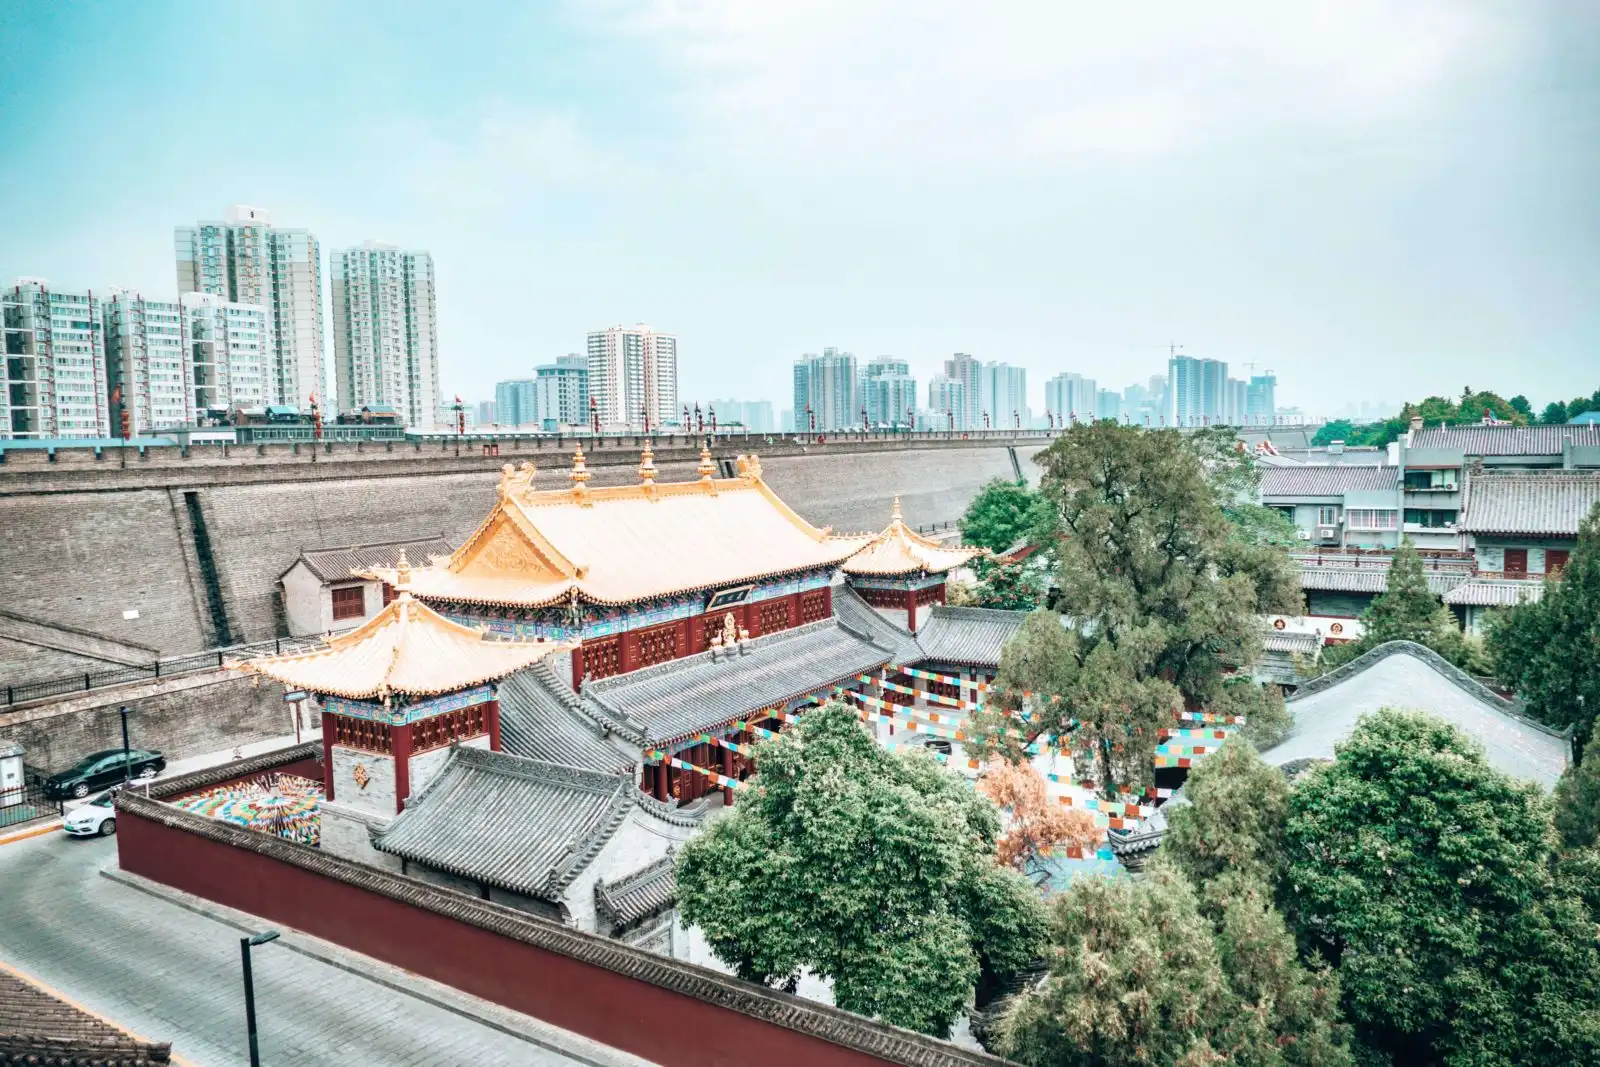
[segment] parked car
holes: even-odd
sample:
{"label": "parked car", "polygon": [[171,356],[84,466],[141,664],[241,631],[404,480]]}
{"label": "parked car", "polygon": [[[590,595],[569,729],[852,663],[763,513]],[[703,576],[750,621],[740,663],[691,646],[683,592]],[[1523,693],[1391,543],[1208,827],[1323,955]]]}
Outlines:
{"label": "parked car", "polygon": [[[44,783],[45,794],[53,799],[83,798],[96,789],[122,782],[124,778],[124,752],[119,749],[93,753],[72,767],[48,777]],[[126,777],[138,779],[152,778],[165,768],[166,764],[162,753],[142,750],[131,750],[127,755],[129,771]]]}
{"label": "parked car", "polygon": [[115,816],[113,804],[116,790],[102,792],[68,814],[65,818],[63,828],[68,835],[81,837],[110,835],[115,832]]}

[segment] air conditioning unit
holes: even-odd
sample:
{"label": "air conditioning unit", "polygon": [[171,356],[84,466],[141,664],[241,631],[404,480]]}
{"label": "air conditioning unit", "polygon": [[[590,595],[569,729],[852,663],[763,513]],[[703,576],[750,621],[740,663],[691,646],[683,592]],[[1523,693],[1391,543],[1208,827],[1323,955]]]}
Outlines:
{"label": "air conditioning unit", "polygon": [[1311,539],[1311,534],[1307,531],[1302,529],[1297,531],[1297,536],[1299,540],[1308,541]]}
{"label": "air conditioning unit", "polygon": [[1318,539],[1324,541],[1337,540],[1338,530],[1336,526],[1318,526],[1317,531]]}

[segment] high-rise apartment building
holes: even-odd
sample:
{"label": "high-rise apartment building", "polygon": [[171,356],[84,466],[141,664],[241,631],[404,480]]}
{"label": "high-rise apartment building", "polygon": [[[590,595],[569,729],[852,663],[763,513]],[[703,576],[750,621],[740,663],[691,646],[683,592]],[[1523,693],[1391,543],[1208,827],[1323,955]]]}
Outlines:
{"label": "high-rise apartment building", "polygon": [[175,239],[179,294],[195,292],[212,294],[230,302],[257,305],[267,310],[269,319],[269,402],[306,408],[314,395],[325,393],[324,324],[319,241],[306,230],[274,228],[267,210],[237,204],[228,210],[226,219],[176,228]]}
{"label": "high-rise apartment building", "polygon": [[1097,382],[1078,373],[1067,372],[1060,374],[1045,383],[1046,408],[1057,427],[1068,426],[1081,422],[1092,422],[1097,416],[1099,400]]}
{"label": "high-rise apartment building", "polygon": [[829,347],[824,349],[821,355],[807,355],[796,361],[794,368],[794,393],[796,426],[800,429],[820,432],[857,428],[862,424],[857,362],[853,354]]}
{"label": "high-rise apartment building", "polygon": [[1228,364],[1222,361],[1175,356],[1169,359],[1167,396],[1165,405],[1167,425],[1180,427],[1212,425],[1224,422],[1228,405]]}
{"label": "high-rise apartment building", "polygon": [[928,391],[927,416],[923,424],[931,430],[966,431],[973,428],[968,422],[969,405],[967,400],[965,383],[945,375],[937,375],[930,381]]}
{"label": "high-rise apartment building", "polygon": [[1224,423],[1234,426],[1242,426],[1246,423],[1248,387],[1247,383],[1238,379],[1228,378],[1226,382],[1226,389],[1224,409]]}
{"label": "high-rise apartment building", "polygon": [[589,333],[587,341],[587,387],[602,425],[648,426],[652,428],[678,420],[678,368],[675,336],[655,332],[643,324],[631,327],[617,326]]}
{"label": "high-rise apartment building", "polygon": [[887,356],[869,360],[862,372],[862,401],[866,409],[868,422],[874,427],[909,428],[915,426],[915,410],[917,405],[916,382],[906,361]]}
{"label": "high-rise apartment building", "polygon": [[[738,425],[753,433],[773,433],[777,428],[771,401],[755,400],[744,401],[731,398],[711,400],[701,408],[702,419],[708,430],[711,424],[711,412],[715,413],[717,427],[722,428]],[[691,405],[691,419],[694,417]]]}
{"label": "high-rise apartment building", "polygon": [[588,357],[570,353],[552,363],[535,367],[535,402],[536,419],[543,428],[556,429],[562,426],[583,426],[589,422]]}
{"label": "high-rise apartment building", "polygon": [[498,424],[498,411],[495,400],[486,400],[477,402],[475,416],[475,426],[488,426]]}
{"label": "high-rise apartment building", "polygon": [[191,360],[183,306],[177,301],[148,301],[130,290],[112,290],[102,305],[108,386],[120,401],[110,407],[111,434],[121,434],[123,411],[128,415],[127,428],[133,436],[192,425],[197,420],[193,400]]}
{"label": "high-rise apartment building", "polygon": [[1031,421],[1031,414],[1027,402],[1025,369],[1000,362],[990,362],[982,366],[979,375],[980,403],[979,421],[974,426],[983,426],[986,415],[989,428],[1012,428],[1028,425]]}
{"label": "high-rise apartment building", "polygon": [[19,278],[14,286],[0,294],[0,333],[3,337],[3,361],[0,365],[0,437],[17,439],[104,437],[110,432],[107,376],[100,299],[91,292],[57,292],[41,279]]}
{"label": "high-rise apartment building", "polygon": [[439,401],[434,264],[431,255],[370,241],[359,247],[330,253],[336,392],[340,411],[356,411],[365,406],[392,405],[407,426],[428,427],[435,423]]}
{"label": "high-rise apartment building", "polygon": [[260,408],[272,402],[272,359],[269,309],[253,304],[231,302],[209,293],[188,293],[180,298],[190,378],[189,400],[197,415],[209,411]]}
{"label": "high-rise apartment building", "polygon": [[972,429],[982,428],[983,396],[983,364],[969,354],[958,352],[944,362],[944,376],[948,379],[961,384],[965,408],[956,421],[965,424],[957,428]]}
{"label": "high-rise apartment building", "polygon": [[1247,389],[1246,412],[1247,423],[1252,426],[1269,426],[1273,424],[1276,411],[1275,391],[1276,387],[1276,378],[1272,371],[1264,375],[1255,375],[1250,378]]}
{"label": "high-rise apartment building", "polygon": [[516,428],[534,427],[538,425],[536,396],[537,386],[535,379],[525,378],[501,381],[496,384],[495,399],[496,421],[505,427]]}
{"label": "high-rise apartment building", "polygon": [[1123,395],[1114,390],[1101,389],[1097,390],[1096,419],[1103,420],[1122,421],[1124,412]]}

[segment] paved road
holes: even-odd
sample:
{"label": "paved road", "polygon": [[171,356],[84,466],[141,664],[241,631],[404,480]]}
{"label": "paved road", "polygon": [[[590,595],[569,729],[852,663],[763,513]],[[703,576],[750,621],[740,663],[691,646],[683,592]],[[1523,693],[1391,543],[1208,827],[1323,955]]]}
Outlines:
{"label": "paved road", "polygon": [[[172,1041],[176,1053],[195,1065],[233,1067],[247,1062],[239,955],[239,930],[101,876],[99,870],[114,858],[114,839],[74,840],[59,832],[0,847],[0,959],[150,1040]],[[521,1065],[537,1067],[582,1063],[453,1012],[277,945],[255,949],[254,976],[264,1065]]]}

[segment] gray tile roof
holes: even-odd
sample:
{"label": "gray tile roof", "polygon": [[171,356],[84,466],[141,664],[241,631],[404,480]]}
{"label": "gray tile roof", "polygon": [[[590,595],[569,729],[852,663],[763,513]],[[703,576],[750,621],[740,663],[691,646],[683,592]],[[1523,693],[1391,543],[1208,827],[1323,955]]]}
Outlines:
{"label": "gray tile roof", "polygon": [[[1387,591],[1388,565],[1374,564],[1354,568],[1308,565],[1303,561],[1300,573],[1300,585],[1302,589],[1331,592],[1349,592],[1379,594]],[[1453,569],[1445,571],[1426,571],[1426,578],[1429,590],[1441,596],[1470,578],[1470,573]]]}
{"label": "gray tile roof", "polygon": [[694,735],[742,716],[830,686],[882,666],[895,658],[895,649],[881,646],[830,618],[749,641],[743,654],[722,653],[714,660],[710,651],[584,685],[585,705],[595,705],[603,714],[631,725],[650,742],[663,743]]}
{"label": "gray tile roof", "polygon": [[1295,499],[1309,497],[1337,497],[1351,491],[1369,491],[1398,490],[1400,469],[1395,466],[1341,465],[1311,465],[1295,467],[1275,467],[1263,470],[1259,489],[1262,499]]}
{"label": "gray tile roof", "polygon": [[512,754],[610,774],[631,773],[633,762],[603,737],[601,726],[583,712],[579,696],[544,661],[509,677],[499,687],[502,747]]}
{"label": "gray tile roof", "polygon": [[0,1064],[94,1064],[115,1067],[171,1063],[170,1044],[152,1042],[136,1037],[19,976],[0,969]]}
{"label": "gray tile roof", "polygon": [[1568,439],[1575,445],[1600,445],[1600,425],[1566,425],[1509,426],[1470,425],[1447,427],[1426,427],[1414,434],[1412,447],[1418,449],[1460,450],[1468,456],[1561,455]]}
{"label": "gray tile roof", "polygon": [[1388,642],[1301,688],[1287,700],[1294,721],[1288,739],[1262,754],[1267,763],[1278,766],[1304,759],[1333,759],[1336,745],[1349,736],[1363,716],[1386,707],[1421,710],[1441,717],[1484,746],[1489,764],[1514,777],[1535,781],[1549,791],[1571,759],[1570,739],[1523,716],[1520,703],[1503,699],[1426,648],[1409,642]]}
{"label": "gray tile roof", "polygon": [[670,854],[613,882],[597,881],[594,890],[597,913],[616,931],[672,907],[676,901],[675,857]]}
{"label": "gray tile roof", "polygon": [[1492,579],[1482,578],[1467,581],[1446,593],[1443,598],[1446,604],[1468,606],[1513,606],[1522,602],[1536,602],[1542,599],[1543,589],[1543,580]]}
{"label": "gray tile roof", "polygon": [[1003,646],[1021,626],[1028,612],[994,609],[940,605],[933,608],[919,628],[917,640],[927,661],[973,666],[998,667]]}
{"label": "gray tile roof", "polygon": [[1467,475],[1460,526],[1463,531],[1484,534],[1502,533],[1544,536],[1576,536],[1580,523],[1600,501],[1600,471],[1578,470],[1549,470],[1537,472],[1474,472]]}
{"label": "gray tile roof", "polygon": [[1278,631],[1269,628],[1263,638],[1264,651],[1290,653],[1313,654],[1321,647],[1322,639],[1318,633]]}
{"label": "gray tile roof", "polygon": [[404,547],[409,562],[415,565],[426,565],[432,556],[449,555],[454,549],[442,536],[432,538],[378,543],[345,547],[303,550],[297,562],[303,561],[312,572],[324,582],[348,580],[353,577],[352,571],[376,568],[394,568],[400,549]]}
{"label": "gray tile roof", "polygon": [[1255,458],[1263,466],[1283,467],[1299,464],[1315,466],[1329,465],[1382,466],[1388,462],[1388,451],[1384,448],[1364,446],[1348,446],[1343,452],[1335,452],[1324,445],[1313,448],[1299,449],[1280,449],[1278,456],[1257,454]]}
{"label": "gray tile roof", "polygon": [[604,774],[475,748],[455,747],[440,772],[389,826],[372,836],[377,849],[444,872],[551,902],[588,864],[622,824],[635,804],[635,789],[629,776]]}
{"label": "gray tile roof", "polygon": [[833,586],[832,602],[835,614],[847,629],[867,637],[875,644],[893,650],[892,661],[897,665],[912,665],[925,657],[915,637],[905,628],[894,623],[867,603],[848,583],[841,582]]}

